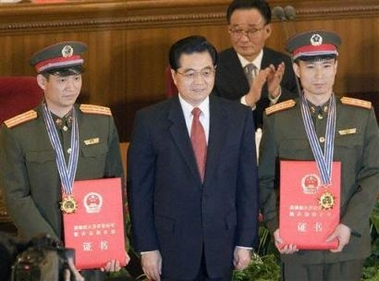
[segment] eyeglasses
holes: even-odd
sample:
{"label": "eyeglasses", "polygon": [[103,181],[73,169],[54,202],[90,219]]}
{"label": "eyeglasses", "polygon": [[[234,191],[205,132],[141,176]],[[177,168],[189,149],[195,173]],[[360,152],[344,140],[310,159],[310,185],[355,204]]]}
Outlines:
{"label": "eyeglasses", "polygon": [[203,79],[207,80],[213,78],[213,77],[215,73],[215,69],[213,68],[206,68],[199,71],[192,70],[188,70],[184,72],[181,72],[177,71],[175,72],[183,76],[184,78],[185,79],[189,81],[194,81],[197,77],[199,74]]}
{"label": "eyeglasses", "polygon": [[248,29],[247,30],[238,28],[231,28],[230,27],[229,32],[234,39],[239,39],[244,35],[251,39],[258,35],[260,31],[264,29],[265,25],[260,28]]}

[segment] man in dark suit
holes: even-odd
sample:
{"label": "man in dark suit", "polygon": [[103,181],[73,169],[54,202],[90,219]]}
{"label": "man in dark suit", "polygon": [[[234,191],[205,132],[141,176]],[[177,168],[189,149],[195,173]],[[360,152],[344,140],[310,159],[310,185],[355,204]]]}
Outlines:
{"label": "man in dark suit", "polygon": [[[377,198],[379,187],[379,129],[371,102],[334,95],[333,89],[338,63],[337,59],[340,40],[339,36],[333,32],[315,30],[299,34],[288,41],[288,50],[293,53],[294,61],[293,67],[302,84],[303,90],[299,98],[274,105],[266,110],[260,152],[259,177],[263,217],[274,237],[276,247],[281,252],[282,270],[282,280],[300,280],[304,281],[321,280],[330,281],[338,280],[361,281],[361,272],[364,261],[371,253],[370,247],[371,241],[369,226],[369,218]],[[278,160],[295,160],[298,164],[303,161],[314,161],[317,165],[317,171],[311,172],[321,179],[314,184],[316,192],[310,193],[301,192],[315,202],[316,210],[326,210],[322,214],[326,219],[329,208],[340,208],[339,224],[329,232],[325,242],[338,241],[338,248],[329,250],[311,249],[301,249],[283,239],[279,225],[280,215],[287,215],[279,212],[278,206],[279,182],[280,178]],[[328,186],[335,184],[331,180],[335,169],[331,169],[333,160],[341,163],[341,174],[336,174],[341,177],[340,197],[334,197],[332,193],[328,193]],[[301,232],[307,234],[307,240],[312,242],[311,235],[319,235],[314,225],[309,225],[306,231],[299,230],[299,237]],[[294,197],[297,190],[302,192],[301,184],[292,183]],[[301,220],[301,212],[295,215]],[[312,204],[308,210],[314,210]]]}
{"label": "man in dark suit", "polygon": [[[271,34],[272,30],[271,23],[271,11],[267,2],[263,0],[234,0],[228,8],[226,17],[227,17],[228,26],[232,47],[225,50],[220,53],[219,60],[217,67],[215,87],[215,94],[222,97],[232,100],[239,100],[241,103],[251,107],[253,111],[256,128],[262,126],[262,121],[263,111],[269,106],[278,102],[297,97],[295,76],[292,69],[292,65],[290,57],[274,50],[265,47],[265,43]],[[254,70],[250,73],[246,73],[248,65],[254,64]]]}
{"label": "man in dark suit", "polygon": [[[151,280],[231,280],[233,265],[237,269],[243,269],[249,264],[254,244],[257,239],[258,215],[257,170],[252,115],[250,109],[237,103],[213,96],[209,96],[213,88],[217,54],[215,49],[203,36],[191,36],[180,40],[171,47],[169,55],[172,76],[179,91],[179,95],[137,112],[128,154],[128,196],[131,218],[134,249],[141,253],[142,269]],[[191,139],[198,138],[194,128],[201,129],[202,157],[197,156],[199,144],[192,144]],[[200,125],[191,112],[200,109]]]}

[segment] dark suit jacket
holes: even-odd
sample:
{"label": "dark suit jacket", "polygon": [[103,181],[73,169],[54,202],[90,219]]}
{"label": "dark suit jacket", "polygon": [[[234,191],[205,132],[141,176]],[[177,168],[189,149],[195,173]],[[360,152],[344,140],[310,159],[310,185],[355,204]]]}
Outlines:
{"label": "dark suit jacket", "polygon": [[203,250],[205,255],[208,271],[211,276],[222,276],[231,271],[234,246],[252,247],[257,238],[257,230],[258,202],[256,160],[253,130],[253,120],[250,110],[245,106],[216,97],[210,97],[210,126],[205,179],[203,185],[200,178],[181,106],[177,96],[137,112],[130,146],[128,152],[128,197],[131,216],[134,249],[138,251],[160,250],[163,260],[163,277],[174,279],[194,279],[199,268]]}
{"label": "dark suit jacket", "polygon": [[[215,85],[215,94],[230,100],[238,100],[249,92],[249,85],[241,64],[236,52],[232,47],[223,51],[219,55],[219,60],[217,66]],[[268,48],[264,48],[261,69],[267,68],[272,63],[276,68],[281,62],[285,62],[285,72],[281,82],[282,92],[278,102],[298,97],[298,93],[291,60],[289,56]],[[268,95],[267,84],[263,89],[261,98],[256,105],[256,109],[254,111],[254,119],[256,127],[262,127],[263,121],[263,111],[271,104]]]}
{"label": "dark suit jacket", "polygon": [[[379,132],[378,127],[373,109],[362,108],[341,103],[340,98],[337,96],[336,105],[337,117],[334,150],[334,161],[341,161],[341,189],[340,208],[341,222],[351,228],[353,232],[349,244],[345,246],[341,253],[333,253],[329,251],[302,251],[289,255],[282,255],[282,260],[286,262],[303,263],[309,264],[314,263],[330,263],[358,259],[363,259],[371,253],[370,247],[371,241],[369,229],[369,218],[376,200],[379,188]],[[300,109],[300,104],[298,100],[294,107],[271,114],[264,119],[264,128],[261,142],[259,172],[260,186],[263,215],[271,231],[277,230],[279,223],[277,199],[279,175],[276,163],[277,159],[308,160],[315,161],[305,132]],[[324,119],[314,118],[317,137],[324,136],[327,120],[326,115]],[[347,134],[341,133],[349,129],[354,129],[357,131]]]}

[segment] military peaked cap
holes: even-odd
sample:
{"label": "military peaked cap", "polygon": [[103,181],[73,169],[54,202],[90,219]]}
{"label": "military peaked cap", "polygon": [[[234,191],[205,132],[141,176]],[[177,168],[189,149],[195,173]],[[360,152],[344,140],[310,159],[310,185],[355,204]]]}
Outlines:
{"label": "military peaked cap", "polygon": [[42,50],[35,53],[30,59],[30,64],[35,67],[38,73],[43,73],[45,72],[63,76],[67,75],[76,74],[82,73],[84,69],[83,67],[84,61],[80,54],[84,53],[87,49],[87,47],[84,43],[72,41],[65,42],[61,42],[47,47]]}
{"label": "military peaked cap", "polygon": [[295,60],[302,57],[325,56],[329,56],[331,55],[338,56],[338,48],[341,42],[339,35],[333,32],[327,31],[315,30],[317,31],[309,31],[302,33],[296,35],[289,39],[287,43],[287,50],[293,55],[293,59]]}

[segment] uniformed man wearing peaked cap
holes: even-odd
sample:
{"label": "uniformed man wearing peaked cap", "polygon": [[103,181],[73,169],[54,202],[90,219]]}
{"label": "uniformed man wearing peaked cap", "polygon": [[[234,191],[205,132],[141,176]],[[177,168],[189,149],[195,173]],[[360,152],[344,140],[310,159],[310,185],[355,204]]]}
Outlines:
{"label": "uniformed man wearing peaked cap", "polygon": [[[266,109],[260,151],[259,175],[261,203],[264,220],[273,235],[276,247],[281,252],[282,270],[282,280],[322,280],[326,281],[343,280],[360,280],[364,260],[371,254],[371,240],[369,228],[369,218],[376,200],[379,189],[379,131],[373,107],[370,102],[336,95],[333,90],[338,63],[337,59],[341,40],[337,33],[326,31],[314,30],[298,34],[288,40],[287,47],[293,58],[293,69],[300,81],[299,98],[274,105]],[[279,162],[285,160],[314,161],[321,179],[321,187],[324,191],[331,183],[333,173],[332,162],[341,162],[341,174],[340,197],[329,201],[334,202],[332,206],[324,206],[324,201],[315,198],[319,208],[340,208],[340,217],[339,224],[331,230],[326,242],[338,241],[338,248],[329,250],[304,250],[286,241],[282,238],[279,226],[278,194],[280,193]],[[308,237],[312,237],[315,227],[308,226]]]}
{"label": "uniformed man wearing peaked cap", "polygon": [[[123,178],[124,173],[119,148],[119,139],[110,108],[102,106],[85,104],[76,104],[76,100],[80,93],[82,85],[82,73],[84,69],[84,61],[82,54],[88,49],[84,43],[70,41],[55,44],[35,53],[30,59],[30,63],[37,71],[37,82],[44,92],[44,100],[39,106],[5,121],[0,130],[0,185],[3,189],[5,200],[9,213],[18,229],[19,234],[25,238],[29,239],[43,233],[64,242],[62,222],[62,214],[74,212],[77,205],[71,179],[78,180],[118,177]],[[106,275],[99,270],[87,270],[80,273],[88,280],[104,280]],[[120,261],[113,260],[103,266],[105,271],[116,271],[120,269]]]}

